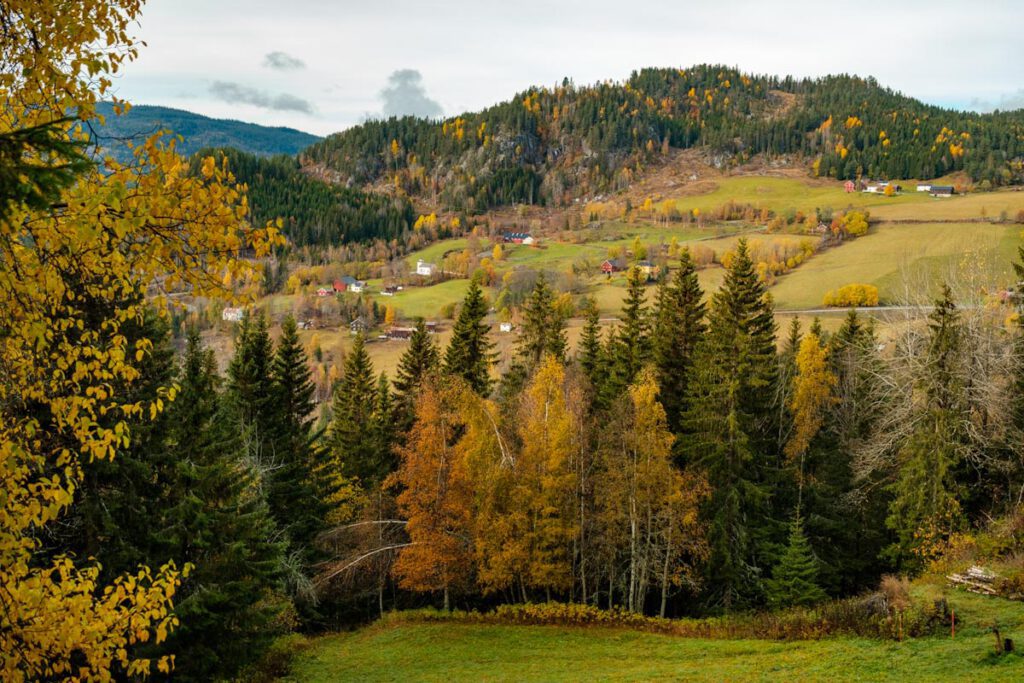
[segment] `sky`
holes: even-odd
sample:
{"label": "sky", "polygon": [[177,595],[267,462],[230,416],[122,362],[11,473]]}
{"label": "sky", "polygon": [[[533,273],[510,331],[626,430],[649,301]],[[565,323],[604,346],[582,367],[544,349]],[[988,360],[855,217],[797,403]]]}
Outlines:
{"label": "sky", "polygon": [[369,117],[408,113],[434,117],[455,115],[503,101],[532,85],[554,85],[567,76],[579,85],[625,78],[642,67],[685,67],[700,63],[724,64],[759,74],[810,76],[844,73],[873,76],[882,84],[932,104],[983,111],[1024,107],[1024,0],[901,1],[893,3],[719,0],[500,0],[361,0],[148,0],[135,35],[148,44],[117,82],[117,95],[135,104],[172,106],[211,116],[293,128],[323,135],[355,125]]}

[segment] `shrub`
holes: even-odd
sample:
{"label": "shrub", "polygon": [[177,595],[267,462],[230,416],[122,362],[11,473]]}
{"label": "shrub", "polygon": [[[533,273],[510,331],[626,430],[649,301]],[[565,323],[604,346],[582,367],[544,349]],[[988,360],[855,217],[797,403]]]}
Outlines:
{"label": "shrub", "polygon": [[881,580],[879,587],[879,592],[883,594],[889,607],[898,610],[904,610],[911,604],[910,593],[910,582],[906,576],[884,575]]}
{"label": "shrub", "polygon": [[292,633],[278,638],[270,645],[257,662],[249,666],[238,680],[244,680],[258,683],[274,681],[288,674],[294,657],[310,646],[310,642],[306,636],[296,633]]}
{"label": "shrub", "polygon": [[833,307],[864,306],[877,306],[879,302],[878,290],[876,286],[864,284],[850,284],[842,287],[838,290],[831,290],[826,293],[823,302],[824,306]]}
{"label": "shrub", "polygon": [[894,596],[907,595],[907,602],[898,601],[902,608],[894,609],[888,596],[881,591],[867,596],[838,600],[829,600],[814,606],[777,611],[730,615],[698,619],[670,619],[651,617],[621,609],[606,610],[576,603],[535,603],[502,605],[489,612],[445,612],[433,609],[415,610],[391,614],[385,617],[384,623],[438,622],[620,628],[691,638],[728,639],[809,640],[838,635],[883,639],[924,636],[949,624],[949,610],[943,599],[934,603],[913,604],[898,578],[890,588]]}

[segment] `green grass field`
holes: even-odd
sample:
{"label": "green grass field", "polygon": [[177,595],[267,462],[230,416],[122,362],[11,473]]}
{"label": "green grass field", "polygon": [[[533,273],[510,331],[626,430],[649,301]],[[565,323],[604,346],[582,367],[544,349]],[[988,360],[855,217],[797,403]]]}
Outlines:
{"label": "green grass field", "polygon": [[1024,642],[1024,604],[953,591],[948,597],[961,622],[955,639],[945,634],[899,642],[854,638],[830,638],[814,641],[783,642],[764,640],[693,639],[616,629],[487,625],[456,623],[403,623],[399,618],[353,632],[319,638],[298,659],[289,680],[299,683],[338,681],[647,681],[654,680],[733,681],[960,681],[973,683],[1024,680],[1024,655],[995,656],[989,626],[997,622],[1004,635]]}
{"label": "green grass field", "polygon": [[766,208],[777,213],[792,209],[807,213],[817,208],[831,207],[835,209],[843,209],[849,206],[860,209],[867,209],[874,213],[884,206],[886,211],[895,206],[911,207],[927,203],[930,199],[926,193],[913,192],[914,181],[901,182],[909,191],[893,197],[859,192],[846,193],[840,180],[830,183],[812,184],[799,179],[764,176],[740,176],[717,180],[715,189],[708,193],[677,198],[677,206],[682,211],[691,211],[696,208],[704,214],[715,209],[730,201],[750,204],[758,208]]}
{"label": "green grass field", "polygon": [[933,295],[943,278],[971,276],[995,287],[1011,283],[1011,262],[1016,259],[1016,248],[1020,241],[1020,226],[979,224],[936,223],[932,224],[888,224],[875,228],[867,235],[817,255],[792,272],[781,277],[771,289],[779,309],[803,309],[821,307],[825,292],[852,283],[876,284],[883,301],[898,303],[906,284],[927,287],[926,297]]}

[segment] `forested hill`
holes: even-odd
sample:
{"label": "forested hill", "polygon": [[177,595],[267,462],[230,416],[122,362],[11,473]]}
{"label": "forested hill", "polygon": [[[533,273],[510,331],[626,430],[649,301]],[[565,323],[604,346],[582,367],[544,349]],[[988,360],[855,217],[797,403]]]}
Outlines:
{"label": "forested hill", "polygon": [[177,150],[187,157],[205,147],[231,147],[258,155],[288,154],[293,155],[319,140],[317,136],[286,127],[270,127],[233,120],[212,118],[182,110],[157,106],[138,105],[122,116],[114,116],[111,103],[99,103],[97,112],[105,117],[105,125],[96,128],[104,151],[123,161],[129,153],[127,147],[118,141],[130,138],[137,145],[157,131],[167,128],[183,138]]}
{"label": "forested hill", "polygon": [[400,238],[413,224],[415,217],[412,205],[407,199],[332,185],[304,174],[294,156],[279,155],[271,157],[261,157],[231,148],[215,149],[205,148],[192,157],[193,170],[197,172],[200,159],[205,156],[227,157],[228,167],[238,181],[247,184],[253,223],[259,225],[277,218],[283,218],[285,233],[294,246],[328,246],[354,242],[368,242],[378,239],[386,242]]}
{"label": "forested hill", "polygon": [[995,186],[1024,182],[1024,110],[983,115],[934,107],[879,86],[875,80],[842,75],[810,80],[751,75],[727,67],[702,65],[688,69],[643,69],[624,82],[578,87],[567,81],[555,88],[532,88],[486,110],[440,121],[406,118],[369,122],[321,140],[302,153],[302,162],[339,181],[361,184],[387,179],[411,193],[430,193],[454,210],[477,210],[508,203],[565,203],[575,197],[622,188],[670,148],[705,148],[724,163],[739,163],[757,154],[796,154],[807,160],[809,173],[839,178],[930,178],[962,170],[976,182]]}

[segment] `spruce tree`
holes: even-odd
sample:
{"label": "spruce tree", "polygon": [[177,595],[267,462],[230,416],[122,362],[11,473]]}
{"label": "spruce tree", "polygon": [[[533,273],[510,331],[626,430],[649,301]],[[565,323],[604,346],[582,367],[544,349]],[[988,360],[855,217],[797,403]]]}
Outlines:
{"label": "spruce tree", "polygon": [[190,334],[179,380],[180,392],[168,411],[173,427],[168,447],[177,460],[166,486],[174,490],[175,502],[159,519],[162,523],[158,540],[164,548],[153,557],[192,563],[195,567],[176,598],[176,612],[181,622],[168,641],[168,648],[177,654],[176,679],[201,681],[232,677],[245,665],[252,662],[280,631],[279,616],[289,603],[280,592],[284,548],[263,497],[260,473],[252,468],[252,455],[240,436],[243,426],[234,406],[221,400],[212,352],[202,349],[197,332]]}
{"label": "spruce tree", "polygon": [[964,439],[962,428],[966,401],[961,362],[963,335],[958,313],[949,288],[944,284],[942,294],[929,318],[929,341],[916,386],[923,396],[916,428],[900,450],[897,478],[891,487],[893,497],[887,524],[898,536],[889,556],[899,560],[904,567],[911,569],[919,568],[942,541],[962,526],[963,520],[955,472],[960,458],[959,449]]}
{"label": "spruce tree", "polygon": [[[836,377],[836,403],[826,415],[822,428],[807,454],[808,474],[804,497],[804,528],[819,560],[819,583],[831,594],[849,594],[862,590],[875,582],[879,573],[896,569],[878,558],[889,541],[885,523],[889,497],[877,474],[866,485],[855,483],[852,460],[855,449],[869,437],[881,412],[877,379],[882,370],[873,326],[852,309],[838,330],[829,337],[828,360],[830,370]],[[858,504],[850,504],[851,497],[856,491]]]}
{"label": "spruce tree", "polygon": [[[67,537],[58,539],[59,550],[83,557],[95,557],[101,564],[105,582],[149,562],[154,552],[156,524],[175,492],[167,487],[167,476],[174,466],[174,455],[167,447],[171,425],[168,409],[158,413],[154,419],[130,420],[131,443],[110,459],[98,459],[86,468],[66,525]],[[153,403],[161,394],[161,390],[173,384],[176,372],[173,350],[166,321],[148,309],[140,322],[128,322],[123,329],[130,348],[139,338],[153,340],[153,347],[136,366],[140,374],[134,381],[117,388],[125,403]]]}
{"label": "spruce tree", "polygon": [[684,249],[681,254],[679,268],[671,282],[663,281],[658,290],[652,345],[654,362],[657,369],[660,390],[659,397],[665,411],[671,431],[679,434],[685,406],[686,393],[695,350],[705,332],[703,293],[699,285],[696,270],[688,249]]}
{"label": "spruce tree", "polygon": [[446,352],[444,362],[444,369],[446,373],[464,378],[474,390],[482,396],[488,396],[491,388],[490,369],[494,359],[493,344],[489,337],[489,329],[484,320],[487,313],[487,304],[478,279],[474,278],[470,285],[453,329],[453,334]]}
{"label": "spruce tree", "polygon": [[268,445],[271,434],[276,425],[271,424],[273,411],[274,395],[271,367],[273,360],[273,351],[265,315],[262,311],[254,315],[246,310],[239,325],[235,353],[227,369],[228,381],[227,386],[229,398],[234,404],[234,409],[241,420],[254,429],[262,447]]}
{"label": "spruce tree", "polygon": [[807,606],[820,602],[826,598],[826,594],[818,584],[818,567],[817,562],[803,529],[803,522],[798,511],[791,524],[788,543],[778,563],[774,569],[772,577],[765,582],[769,603],[774,607]]}
{"label": "spruce tree", "polygon": [[599,310],[594,300],[589,298],[585,310],[585,321],[577,353],[577,359],[584,374],[589,381],[595,397],[600,395],[606,378],[606,365],[603,346],[601,341],[600,316]]}
{"label": "spruce tree", "polygon": [[529,371],[537,366],[546,354],[553,355],[560,362],[564,362],[566,347],[565,321],[554,305],[554,296],[542,270],[523,309],[524,319],[517,342],[517,358]]}
{"label": "spruce tree", "polygon": [[708,602],[726,611],[747,606],[759,599],[762,572],[770,562],[767,553],[771,546],[772,526],[769,519],[767,475],[778,454],[772,453],[771,414],[776,374],[772,305],[748,255],[745,240],[741,240],[721,288],[713,297],[707,334],[698,349],[694,375],[688,389],[688,407],[683,422],[684,438],[683,451],[690,462],[704,471],[713,490],[704,508],[710,551],[708,562]]}
{"label": "spruce tree", "polygon": [[271,512],[278,526],[288,535],[292,551],[297,551],[309,562],[317,557],[314,547],[314,539],[323,529],[323,520],[326,509],[319,496],[312,428],[315,406],[313,385],[307,358],[299,340],[294,318],[288,315],[282,325],[282,334],[278,342],[271,368],[274,418],[272,444],[276,465],[269,476],[268,501]]}
{"label": "spruce tree", "polygon": [[352,349],[345,361],[342,376],[334,389],[329,437],[334,461],[338,464],[341,475],[347,479],[357,478],[362,485],[367,488],[380,481],[390,472],[386,456],[378,451],[375,435],[376,427],[374,416],[377,397],[377,388],[372,364],[366,351],[364,338],[361,333],[356,338]]}
{"label": "spruce tree", "polygon": [[438,370],[440,355],[436,344],[427,329],[422,317],[417,323],[408,345],[399,360],[394,382],[395,400],[396,404],[394,408],[399,433],[407,432],[414,418],[416,398],[427,378]]}
{"label": "spruce tree", "polygon": [[373,433],[374,447],[381,460],[382,470],[391,473],[397,468],[397,459],[393,451],[397,434],[395,420],[395,407],[390,383],[385,373],[381,372],[378,378],[374,399],[373,414]]}
{"label": "spruce tree", "polygon": [[651,345],[649,316],[645,306],[645,283],[644,276],[638,268],[632,267],[627,275],[627,292],[622,311],[622,318],[613,335],[609,339],[609,373],[606,391],[609,402],[626,390],[646,363],[651,360]]}

